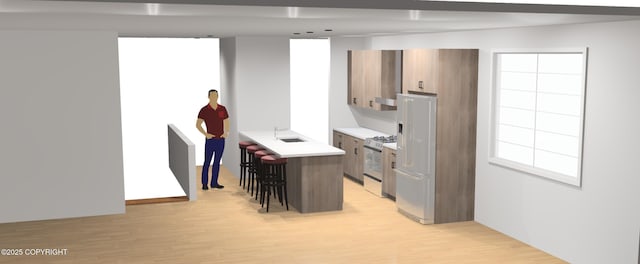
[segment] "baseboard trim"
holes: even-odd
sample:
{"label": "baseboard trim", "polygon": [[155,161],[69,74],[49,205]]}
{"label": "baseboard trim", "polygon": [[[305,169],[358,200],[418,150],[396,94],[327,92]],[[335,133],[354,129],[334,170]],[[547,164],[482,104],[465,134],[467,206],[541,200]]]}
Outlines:
{"label": "baseboard trim", "polygon": [[178,196],[174,197],[167,197],[157,198],[141,199],[127,200],[125,201],[125,205],[131,205],[150,204],[159,203],[178,202],[189,201],[189,198],[186,196]]}
{"label": "baseboard trim", "polygon": [[344,178],[346,178],[358,184],[363,185],[363,181],[356,178],[350,175],[345,173],[344,175],[343,173]]}

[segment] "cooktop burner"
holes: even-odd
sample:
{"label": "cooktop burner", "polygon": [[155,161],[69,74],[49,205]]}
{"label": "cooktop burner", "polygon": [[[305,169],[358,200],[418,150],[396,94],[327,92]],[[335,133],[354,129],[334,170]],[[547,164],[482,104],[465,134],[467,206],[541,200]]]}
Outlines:
{"label": "cooktop burner", "polygon": [[383,136],[377,136],[372,138],[372,140],[384,143],[393,143],[397,141],[397,137],[393,135],[385,137]]}
{"label": "cooktop burner", "polygon": [[379,150],[381,151],[384,143],[394,143],[397,141],[397,137],[394,135],[390,135],[392,136],[378,136],[370,138],[365,139],[365,146],[375,149]]}

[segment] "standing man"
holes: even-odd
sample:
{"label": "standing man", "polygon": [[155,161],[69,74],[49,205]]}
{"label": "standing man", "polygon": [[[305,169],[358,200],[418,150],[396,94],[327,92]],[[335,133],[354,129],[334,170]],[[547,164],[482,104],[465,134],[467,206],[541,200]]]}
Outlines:
{"label": "standing man", "polygon": [[[225,186],[218,184],[218,178],[220,166],[220,162],[225,146],[225,139],[228,135],[230,127],[229,124],[228,113],[225,107],[217,103],[218,97],[218,91],[213,89],[208,91],[209,103],[200,110],[196,124],[197,129],[206,137],[205,150],[205,159],[202,170],[202,190],[208,190],[208,172],[212,156],[214,157],[211,182],[210,184],[211,188],[216,188],[221,189]],[[202,123],[205,122],[207,128],[206,131],[202,128]]]}

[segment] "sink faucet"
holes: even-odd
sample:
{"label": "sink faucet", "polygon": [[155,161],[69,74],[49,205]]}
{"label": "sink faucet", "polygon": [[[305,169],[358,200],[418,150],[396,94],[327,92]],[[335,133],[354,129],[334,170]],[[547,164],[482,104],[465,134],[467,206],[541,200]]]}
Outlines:
{"label": "sink faucet", "polygon": [[279,128],[276,126],[274,126],[274,137],[276,140],[279,139],[278,136],[278,131],[287,131],[290,129],[288,128]]}

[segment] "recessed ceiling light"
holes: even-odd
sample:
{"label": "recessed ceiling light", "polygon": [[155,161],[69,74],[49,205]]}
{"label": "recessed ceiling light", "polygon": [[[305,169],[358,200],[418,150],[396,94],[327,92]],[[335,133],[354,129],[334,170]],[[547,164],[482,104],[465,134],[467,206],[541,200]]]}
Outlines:
{"label": "recessed ceiling light", "polygon": [[287,7],[288,15],[289,18],[298,18],[299,16],[299,8],[297,7]]}
{"label": "recessed ceiling light", "polygon": [[154,3],[148,3],[146,4],[147,14],[150,15],[154,16],[159,15],[160,4]]}
{"label": "recessed ceiling light", "polygon": [[420,10],[409,10],[409,16],[410,20],[416,21],[414,20],[420,20],[421,14]]}

